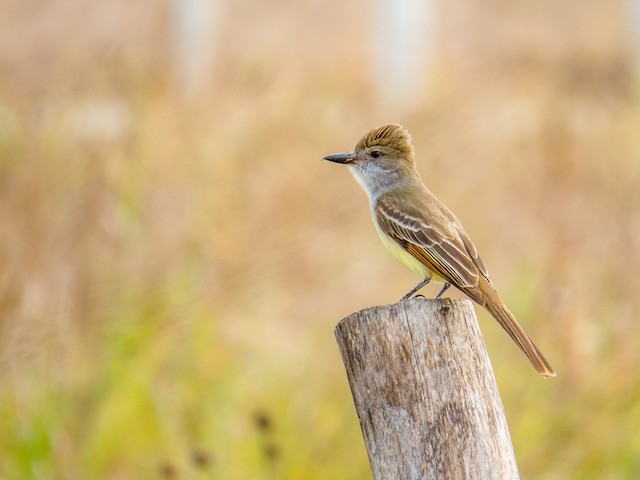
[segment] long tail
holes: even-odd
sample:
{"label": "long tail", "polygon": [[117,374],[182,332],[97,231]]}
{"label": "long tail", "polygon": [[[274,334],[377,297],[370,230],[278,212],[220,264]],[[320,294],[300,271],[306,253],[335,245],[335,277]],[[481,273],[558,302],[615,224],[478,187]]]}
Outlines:
{"label": "long tail", "polygon": [[526,355],[536,370],[542,375],[546,377],[554,377],[556,374],[553,368],[540,351],[526,332],[518,323],[516,319],[501,299],[492,285],[488,282],[481,282],[480,286],[485,302],[485,307],[498,322],[502,328],[506,331]]}

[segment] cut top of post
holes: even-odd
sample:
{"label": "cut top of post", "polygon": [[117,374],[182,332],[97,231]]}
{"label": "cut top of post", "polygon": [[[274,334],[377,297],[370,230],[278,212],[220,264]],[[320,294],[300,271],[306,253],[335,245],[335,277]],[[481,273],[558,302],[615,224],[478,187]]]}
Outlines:
{"label": "cut top of post", "polygon": [[392,305],[375,307],[352,314],[337,325],[335,333],[345,366],[375,479],[418,479],[429,478],[512,479],[519,478],[511,441],[500,397],[472,304],[467,300],[437,300],[414,299]]}

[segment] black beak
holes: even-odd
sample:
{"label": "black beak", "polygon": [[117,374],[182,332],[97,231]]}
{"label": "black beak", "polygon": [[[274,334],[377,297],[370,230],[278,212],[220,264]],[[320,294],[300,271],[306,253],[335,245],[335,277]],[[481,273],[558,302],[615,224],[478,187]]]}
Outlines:
{"label": "black beak", "polygon": [[322,159],[325,160],[341,164],[347,164],[352,162],[355,157],[355,153],[341,153],[339,154],[328,155]]}

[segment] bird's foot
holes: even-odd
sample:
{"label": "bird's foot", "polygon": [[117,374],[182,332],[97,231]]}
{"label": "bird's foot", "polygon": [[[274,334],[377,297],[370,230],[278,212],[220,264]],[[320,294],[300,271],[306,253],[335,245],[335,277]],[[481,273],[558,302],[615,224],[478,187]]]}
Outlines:
{"label": "bird's foot", "polygon": [[400,301],[405,301],[410,299],[416,292],[429,283],[431,279],[429,277],[425,277],[422,281],[417,284],[416,286],[400,299]]}
{"label": "bird's foot", "polygon": [[448,283],[444,283],[443,287],[442,288],[438,294],[436,295],[435,299],[440,299],[441,297],[451,285]]}

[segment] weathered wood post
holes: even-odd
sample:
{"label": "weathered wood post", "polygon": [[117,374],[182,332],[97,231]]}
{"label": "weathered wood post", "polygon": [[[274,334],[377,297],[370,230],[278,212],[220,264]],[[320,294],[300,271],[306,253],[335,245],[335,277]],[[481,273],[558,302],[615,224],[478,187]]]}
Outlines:
{"label": "weathered wood post", "polygon": [[437,300],[413,299],[397,304],[370,308],[350,315],[337,325],[335,333],[347,374],[374,477],[378,480],[458,479],[506,480],[520,478],[500,397],[472,304],[467,300]]}

